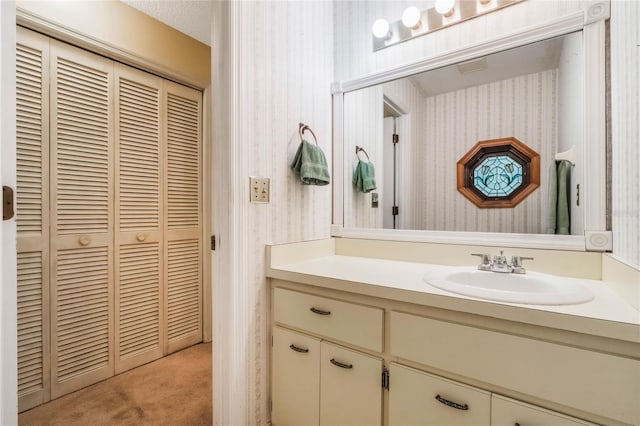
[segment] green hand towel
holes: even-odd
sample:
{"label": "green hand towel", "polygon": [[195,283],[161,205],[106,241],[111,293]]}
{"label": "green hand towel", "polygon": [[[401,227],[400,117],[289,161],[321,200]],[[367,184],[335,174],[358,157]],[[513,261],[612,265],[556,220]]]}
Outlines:
{"label": "green hand towel", "polygon": [[295,155],[291,168],[300,178],[303,184],[308,185],[328,185],[330,180],[327,163],[324,153],[316,144],[312,144],[303,139]]}
{"label": "green hand towel", "polygon": [[354,172],[352,181],[358,191],[363,193],[367,193],[371,191],[376,189],[376,183],[375,178],[374,167],[371,162],[367,162],[359,161],[357,166]]}
{"label": "green hand towel", "polygon": [[566,160],[553,162],[550,168],[549,183],[548,223],[546,232],[550,234],[559,234],[566,235],[570,234],[570,178],[572,163]]}
{"label": "green hand towel", "polygon": [[566,160],[561,160],[558,165],[558,172],[557,176],[558,182],[558,198],[557,202],[556,229],[556,234],[566,235],[570,234],[570,175],[572,164]]}
{"label": "green hand towel", "polygon": [[558,194],[557,185],[557,165],[555,161],[549,167],[548,196],[547,219],[547,223],[546,234],[555,234],[556,226],[557,204],[557,198]]}

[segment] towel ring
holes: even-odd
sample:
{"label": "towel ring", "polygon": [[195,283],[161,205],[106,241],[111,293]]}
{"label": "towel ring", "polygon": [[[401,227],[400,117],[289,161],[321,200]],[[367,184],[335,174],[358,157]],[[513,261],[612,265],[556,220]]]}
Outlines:
{"label": "towel ring", "polygon": [[315,141],[316,145],[318,145],[317,137],[316,136],[312,129],[307,125],[303,123],[300,122],[299,125],[299,134],[301,141],[303,138],[303,133],[307,130],[311,133]]}
{"label": "towel ring", "polygon": [[356,146],[355,148],[355,152],[357,156],[359,152],[363,152],[366,156],[368,161],[369,160],[370,162],[370,158],[368,154],[365,149],[359,146]]}

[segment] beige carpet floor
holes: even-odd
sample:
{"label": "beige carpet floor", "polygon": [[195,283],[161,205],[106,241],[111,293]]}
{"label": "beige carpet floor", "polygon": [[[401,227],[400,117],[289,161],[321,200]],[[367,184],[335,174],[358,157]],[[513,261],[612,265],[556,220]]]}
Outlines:
{"label": "beige carpet floor", "polygon": [[19,414],[19,426],[49,425],[62,425],[66,426],[87,425],[212,425],[212,382],[211,343],[197,345],[75,392],[23,413]]}

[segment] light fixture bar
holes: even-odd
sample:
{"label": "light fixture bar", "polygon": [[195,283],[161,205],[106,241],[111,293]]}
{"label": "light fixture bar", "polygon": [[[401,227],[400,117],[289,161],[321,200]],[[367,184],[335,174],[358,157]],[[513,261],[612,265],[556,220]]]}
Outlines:
{"label": "light fixture bar", "polygon": [[413,28],[409,28],[403,24],[401,19],[393,22],[389,24],[389,32],[387,38],[377,38],[372,35],[373,45],[373,51],[377,51],[414,38],[475,18],[524,1],[526,0],[456,0],[454,12],[451,16],[444,16],[437,12],[434,7],[421,11],[420,23]]}

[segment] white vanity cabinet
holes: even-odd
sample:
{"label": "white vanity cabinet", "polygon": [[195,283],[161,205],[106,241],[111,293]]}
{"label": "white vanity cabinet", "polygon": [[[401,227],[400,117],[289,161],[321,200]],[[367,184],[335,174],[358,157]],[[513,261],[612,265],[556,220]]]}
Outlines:
{"label": "white vanity cabinet", "polygon": [[[356,347],[382,352],[383,343],[383,310],[279,288],[274,290],[274,304],[273,317],[276,324],[273,328],[272,371],[272,422],[273,426],[298,425],[312,426],[359,425],[382,425],[382,381],[383,363],[381,358],[359,351]],[[296,328],[297,332],[280,325]]]}
{"label": "white vanity cabinet", "polygon": [[389,368],[390,374],[389,403],[389,426],[416,426],[420,425],[457,426],[491,426],[491,396],[489,392],[468,386],[395,363],[391,363]]}
{"label": "white vanity cabinet", "polygon": [[[272,425],[373,426],[410,426],[414,425],[461,426],[562,426],[593,425],[584,419],[600,424],[621,426],[640,423],[640,361],[637,356],[611,353],[609,347],[589,348],[589,336],[566,333],[567,343],[553,334],[554,330],[541,327],[526,329],[523,324],[503,321],[373,296],[367,296],[292,282],[273,280]],[[389,372],[382,381],[385,365]]]}
{"label": "white vanity cabinet", "polygon": [[638,360],[490,330],[401,312],[392,311],[390,315],[390,351],[392,355],[442,371],[446,371],[495,387],[509,389],[515,392],[627,423],[635,424],[634,419],[638,419],[638,398],[640,394],[640,364]]}
{"label": "white vanity cabinet", "polygon": [[596,426],[590,423],[548,410],[498,395],[493,394],[491,402],[491,426],[527,426],[531,425],[542,426]]}

